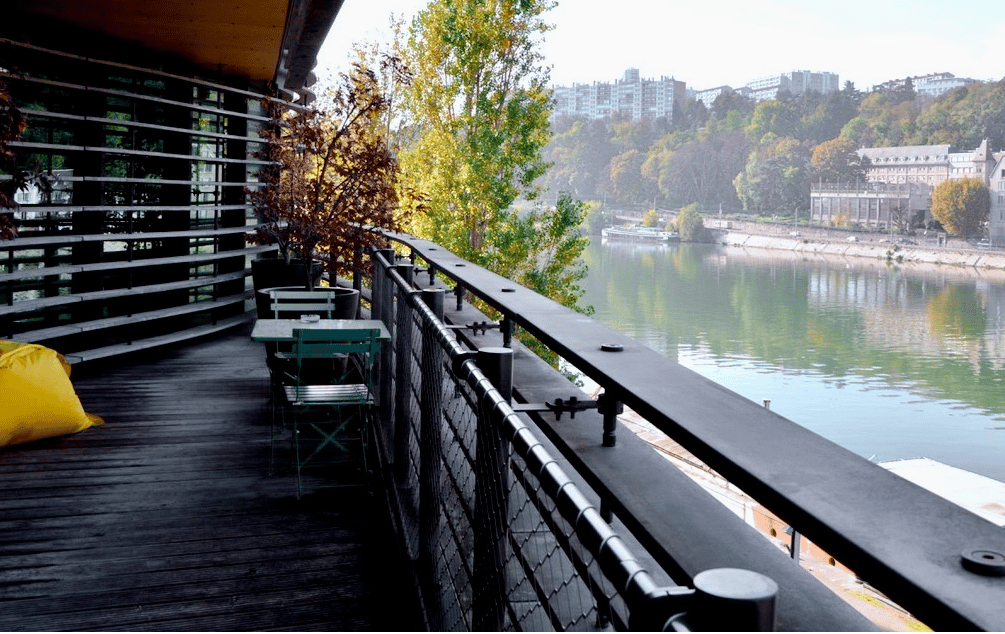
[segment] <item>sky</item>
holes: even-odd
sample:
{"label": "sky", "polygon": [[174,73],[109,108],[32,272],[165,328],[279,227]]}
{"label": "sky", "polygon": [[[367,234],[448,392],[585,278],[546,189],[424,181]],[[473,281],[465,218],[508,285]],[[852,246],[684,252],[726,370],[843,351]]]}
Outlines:
{"label": "sky", "polygon": [[[846,0],[827,2],[816,0],[606,0],[561,0],[544,18],[554,26],[540,47],[551,68],[551,82],[558,85],[615,81],[629,68],[638,68],[643,78],[670,76],[697,90],[725,85],[741,87],[751,80],[794,70],[826,71],[838,74],[841,85],[851,80],[861,91],[888,80],[939,72],[982,80],[997,80],[1005,76],[1005,58],[1000,53],[1005,37],[1005,20],[999,19],[1000,4],[979,0],[955,6],[945,0]],[[360,39],[377,40],[386,38],[388,17],[392,12],[410,19],[427,4],[427,0],[346,0],[318,57],[318,73],[345,70],[352,43]]]}

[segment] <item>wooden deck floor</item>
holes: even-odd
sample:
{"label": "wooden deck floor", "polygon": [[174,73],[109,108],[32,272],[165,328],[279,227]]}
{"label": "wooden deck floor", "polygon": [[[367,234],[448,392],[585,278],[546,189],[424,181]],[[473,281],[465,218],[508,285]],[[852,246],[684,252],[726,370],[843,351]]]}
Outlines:
{"label": "wooden deck floor", "polygon": [[362,488],[326,489],[295,500],[292,476],[267,477],[268,438],[267,379],[263,349],[242,330],[192,345],[146,354],[144,359],[88,369],[72,378],[86,410],[103,417],[107,424],[77,434],[0,450],[0,630],[413,630],[422,627],[395,557],[396,552],[381,505]]}

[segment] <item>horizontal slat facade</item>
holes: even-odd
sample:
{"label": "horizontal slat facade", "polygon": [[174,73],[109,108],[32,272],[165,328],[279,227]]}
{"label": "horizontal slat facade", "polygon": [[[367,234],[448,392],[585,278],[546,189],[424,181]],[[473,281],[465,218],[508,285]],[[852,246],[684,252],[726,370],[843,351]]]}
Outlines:
{"label": "horizontal slat facade", "polygon": [[258,130],[268,119],[262,106],[263,95],[235,86],[130,65],[123,60],[95,59],[3,40],[2,77],[30,125],[20,141],[10,144],[18,156],[18,170],[52,173],[54,182],[49,191],[37,187],[21,194],[13,217],[19,236],[0,243],[0,338],[48,343],[72,360],[97,359],[120,350],[142,349],[204,334],[241,322],[251,303],[232,299],[249,295],[249,260],[272,248],[248,245],[247,238],[258,225],[246,192],[258,185],[257,172],[265,163],[255,155],[264,146]]}

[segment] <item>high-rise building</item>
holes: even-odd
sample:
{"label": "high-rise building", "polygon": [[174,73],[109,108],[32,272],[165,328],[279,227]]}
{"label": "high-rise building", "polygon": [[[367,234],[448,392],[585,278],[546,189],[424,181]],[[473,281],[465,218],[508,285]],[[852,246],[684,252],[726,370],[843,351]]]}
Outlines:
{"label": "high-rise building", "polygon": [[553,90],[553,118],[561,116],[582,116],[590,118],[601,118],[618,114],[633,121],[645,118],[655,119],[661,117],[672,118],[674,103],[684,101],[686,84],[671,77],[663,76],[659,79],[642,79],[637,68],[628,68],[620,80],[612,83],[598,82],[591,84],[574,84],[570,86],[555,86]]}

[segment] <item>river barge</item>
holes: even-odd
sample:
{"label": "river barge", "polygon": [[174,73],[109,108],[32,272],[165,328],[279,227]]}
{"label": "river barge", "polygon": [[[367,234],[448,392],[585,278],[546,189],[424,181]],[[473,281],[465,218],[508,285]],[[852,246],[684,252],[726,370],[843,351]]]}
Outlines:
{"label": "river barge", "polygon": [[602,229],[602,235],[603,239],[630,241],[649,242],[671,243],[680,241],[679,233],[672,231],[665,231],[652,228],[640,227],[610,227]]}

